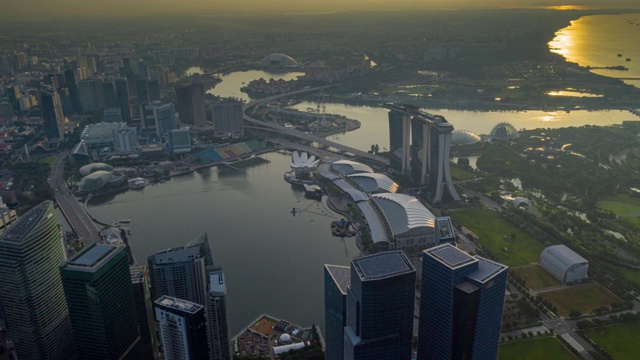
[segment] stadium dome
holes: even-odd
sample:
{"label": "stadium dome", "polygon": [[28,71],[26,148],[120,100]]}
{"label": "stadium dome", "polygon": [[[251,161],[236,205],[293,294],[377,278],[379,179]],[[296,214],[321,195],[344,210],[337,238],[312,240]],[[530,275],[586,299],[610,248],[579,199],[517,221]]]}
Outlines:
{"label": "stadium dome", "polygon": [[473,132],[465,130],[453,130],[452,135],[451,145],[468,145],[476,143],[481,141],[481,137]]}
{"label": "stadium dome", "polygon": [[572,250],[564,245],[554,245],[546,248],[541,254],[539,264],[550,273],[564,284],[570,284],[584,281],[588,276],[588,261]]}
{"label": "stadium dome", "polygon": [[283,344],[287,344],[291,343],[292,340],[290,335],[285,333],[286,334],[282,334],[279,338],[279,342]]}
{"label": "stadium dome", "polygon": [[108,182],[112,180],[114,176],[111,172],[107,171],[98,170],[84,177],[81,181],[78,189],[82,192],[89,192],[94,191],[101,188],[107,184]]}
{"label": "stadium dome", "polygon": [[291,57],[285,54],[279,53],[274,53],[267,56],[260,60],[260,64],[266,66],[287,66],[296,65],[297,61]]}
{"label": "stadium dome", "polygon": [[111,172],[113,169],[113,167],[107,164],[103,163],[91,163],[80,168],[80,174],[84,177],[93,173],[97,171],[102,171]]}
{"label": "stadium dome", "polygon": [[500,140],[513,140],[519,137],[519,134],[516,128],[511,124],[506,122],[502,122],[496,125],[495,125],[493,129],[491,130],[490,134],[493,139]]}
{"label": "stadium dome", "polygon": [[357,173],[348,176],[348,178],[357,183],[362,190],[367,193],[375,193],[386,192],[395,193],[400,186],[387,176],[383,174],[377,173]]}
{"label": "stadium dome", "polygon": [[348,160],[339,160],[332,163],[332,169],[336,171],[342,175],[348,175],[356,173],[374,173],[373,169],[367,165],[352,161]]}

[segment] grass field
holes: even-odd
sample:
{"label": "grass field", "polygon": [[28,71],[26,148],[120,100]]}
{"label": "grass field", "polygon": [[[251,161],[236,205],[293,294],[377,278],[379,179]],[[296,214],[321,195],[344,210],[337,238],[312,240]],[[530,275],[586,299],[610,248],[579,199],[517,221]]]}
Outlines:
{"label": "grass field", "polygon": [[509,360],[513,359],[524,360],[535,360],[539,359],[552,360],[571,360],[575,358],[559,341],[552,337],[547,337],[538,339],[514,342],[500,345],[498,357],[499,360]]}
{"label": "grass field", "polygon": [[607,263],[602,263],[602,265],[617,275],[621,276],[628,281],[636,285],[640,285],[640,271],[638,271],[619,266]]}
{"label": "grass field", "polygon": [[43,162],[48,164],[50,166],[54,163],[57,157],[53,155],[51,156],[50,156],[40,159],[39,162]]}
{"label": "grass field", "polygon": [[623,300],[599,284],[588,284],[588,285],[572,287],[565,289],[539,294],[558,308],[558,313],[563,316],[568,316],[571,310],[575,309],[579,311],[583,314],[591,313],[595,309],[604,306],[611,307],[611,302],[616,302],[623,303]]}
{"label": "grass field", "polygon": [[613,325],[600,328],[596,328],[584,331],[586,334],[608,352],[611,354],[614,359],[627,359],[634,358],[640,351],[640,342],[637,341],[638,334],[640,334],[640,322],[629,323]]}
{"label": "grass field", "polygon": [[[457,225],[464,226],[475,233],[479,238],[479,243],[484,247],[491,251],[498,259],[498,261],[510,266],[517,266],[526,265],[538,261],[540,254],[545,247],[534,238],[506,220],[497,213],[484,209],[473,210],[450,213]],[[516,234],[515,238],[512,238],[511,234]]]}
{"label": "grass field", "polygon": [[451,164],[450,167],[450,172],[453,180],[467,180],[472,179],[476,176],[475,175],[474,173],[467,170],[459,167],[455,165]]}
{"label": "grass field", "polygon": [[630,216],[640,214],[640,197],[633,196],[626,194],[619,194],[619,195],[604,198],[597,202],[597,206],[602,209],[611,211],[617,215],[622,216]]}
{"label": "grass field", "polygon": [[541,267],[537,265],[531,265],[529,266],[522,267],[511,269],[516,273],[525,280],[527,287],[532,290],[535,290],[561,285],[561,282],[554,277]]}

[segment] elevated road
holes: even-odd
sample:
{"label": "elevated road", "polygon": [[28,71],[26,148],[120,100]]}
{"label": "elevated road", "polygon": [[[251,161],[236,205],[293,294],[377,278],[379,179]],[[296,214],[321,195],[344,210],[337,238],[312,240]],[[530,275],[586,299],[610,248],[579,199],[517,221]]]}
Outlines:
{"label": "elevated road", "polygon": [[389,166],[389,159],[341,144],[334,142],[318,136],[302,132],[294,129],[286,128],[283,126],[273,123],[256,119],[246,114],[248,109],[259,104],[275,100],[280,98],[294,95],[323,89],[330,86],[324,86],[304,89],[277,95],[249,102],[244,107],[244,120],[249,123],[284,134],[288,136],[295,137],[312,143],[316,143],[324,147],[331,147],[343,152],[352,154],[358,157]]}
{"label": "elevated road", "polygon": [[98,228],[72,193],[67,186],[63,178],[64,158],[68,155],[68,151],[60,154],[52,165],[52,169],[48,183],[54,191],[56,201],[60,209],[73,229],[77,234],[84,247],[88,246],[101,240]]}

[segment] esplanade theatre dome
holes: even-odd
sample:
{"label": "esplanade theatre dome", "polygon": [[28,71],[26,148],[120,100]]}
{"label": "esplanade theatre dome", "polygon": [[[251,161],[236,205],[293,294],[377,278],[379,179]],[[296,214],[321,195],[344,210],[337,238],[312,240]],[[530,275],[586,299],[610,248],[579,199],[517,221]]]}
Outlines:
{"label": "esplanade theatre dome", "polygon": [[113,169],[113,167],[107,164],[103,163],[91,163],[80,168],[79,171],[81,175],[83,177],[93,173],[97,171],[102,171],[111,172]]}
{"label": "esplanade theatre dome", "polygon": [[265,66],[287,66],[296,65],[299,63],[294,59],[286,54],[278,53],[273,53],[263,58],[259,63]]}

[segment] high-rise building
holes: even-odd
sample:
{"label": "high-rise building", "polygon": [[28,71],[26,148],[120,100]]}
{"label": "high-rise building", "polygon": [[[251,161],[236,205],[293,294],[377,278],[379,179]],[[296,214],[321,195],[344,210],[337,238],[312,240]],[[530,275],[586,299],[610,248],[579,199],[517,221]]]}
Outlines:
{"label": "high-rise building", "polygon": [[129,127],[131,128],[113,129],[114,147],[115,151],[125,152],[129,152],[135,150],[139,145],[137,132],[136,128]]}
{"label": "high-rise building", "polygon": [[92,79],[88,80],[84,80],[80,81],[78,86],[80,98],[82,106],[83,113],[94,113],[102,111],[105,106],[104,96],[102,84],[102,80],[98,79]]}
{"label": "high-rise building", "polygon": [[212,107],[212,117],[214,128],[214,136],[223,138],[240,137],[244,137],[244,125],[242,103],[240,100],[234,99],[221,99],[215,102]]}
{"label": "high-rise building", "polygon": [[148,80],[147,85],[148,89],[149,99],[150,102],[159,101],[160,99],[160,94],[159,81],[155,79],[151,79],[153,80]]}
{"label": "high-rise building", "polygon": [[130,266],[131,282],[133,290],[136,311],[136,315],[139,325],[141,338],[140,345],[141,359],[148,360],[155,359],[154,350],[156,348],[155,333],[155,325],[153,321],[154,317],[151,299],[147,272],[145,266]]}
{"label": "high-rise building", "polygon": [[411,360],[416,272],[412,264],[402,251],[390,251],[352,259],[351,265],[351,278],[347,293],[346,327],[344,329],[344,360],[387,359]]}
{"label": "high-rise building", "polygon": [[61,231],[56,218],[53,201],[45,201],[21,216],[17,221],[10,225],[0,237],[0,302],[9,335],[12,340],[19,359],[33,360],[76,359],[76,352],[70,319],[60,274],[57,268],[67,259]]}
{"label": "high-rise building", "polygon": [[127,78],[116,78],[114,81],[115,90],[117,98],[118,104],[119,109],[120,107],[122,117],[124,122],[130,124],[132,119],[129,92],[127,85]]}
{"label": "high-rise building", "polygon": [[192,77],[191,87],[192,99],[192,105],[193,123],[195,126],[204,127],[206,126],[206,121],[205,104],[204,100],[205,96],[205,90],[204,85],[201,79],[199,74],[194,74]]}
{"label": "high-rise building", "polygon": [[114,108],[119,106],[118,102],[117,97],[113,83],[110,81],[102,83],[102,87],[104,98],[105,108]]}
{"label": "high-rise building", "polygon": [[50,139],[56,138],[60,139],[64,139],[64,131],[63,127],[64,123],[64,116],[62,108],[62,104],[59,95],[55,89],[51,89],[48,91],[43,91],[41,94],[43,123],[43,129],[46,136]]}
{"label": "high-rise building", "polygon": [[175,87],[176,97],[177,101],[176,105],[176,109],[179,115],[180,122],[184,124],[194,124],[193,109],[193,102],[192,89],[190,85],[186,85],[184,86],[179,86]]}
{"label": "high-rise building", "polygon": [[176,128],[175,109],[174,105],[170,103],[168,104],[163,104],[158,101],[153,103],[153,115],[154,113],[156,131],[158,138],[168,134],[172,130]]}
{"label": "high-rise building", "polygon": [[206,268],[214,266],[206,233],[193,240],[185,246],[162,251],[148,257],[148,270],[150,275],[152,300],[155,300],[164,295],[194,302],[200,304],[206,304],[207,280]]}
{"label": "high-rise building", "polygon": [[344,329],[346,325],[346,303],[347,291],[350,284],[350,278],[351,272],[349,267],[333,265],[324,265],[324,301],[325,321],[324,334],[325,344],[325,359],[339,360],[343,359],[344,345]]}
{"label": "high-rise building", "polygon": [[191,152],[191,142],[189,129],[187,126],[186,128],[174,129],[169,131],[168,137],[169,149],[171,153],[176,154],[186,153]]}
{"label": "high-rise building", "polygon": [[159,338],[161,346],[162,358],[165,360],[209,360],[210,357],[207,345],[207,333],[206,328],[207,324],[204,307],[200,304],[165,295],[156,300],[154,304],[156,318]]}
{"label": "high-rise building", "polygon": [[149,79],[149,71],[148,67],[145,62],[142,59],[138,61],[138,75],[140,79],[147,80]]}
{"label": "high-rise building", "polygon": [[402,112],[394,110],[389,111],[390,155],[391,155],[390,159],[391,167],[402,174],[406,174],[410,169],[410,117]]}
{"label": "high-rise building", "polygon": [[75,71],[71,69],[67,69],[64,71],[65,83],[66,86],[69,91],[69,96],[71,104],[71,107],[74,113],[79,114],[82,112],[82,109],[78,92],[78,85],[76,80]]}
{"label": "high-rise building", "polygon": [[59,268],[67,301],[77,349],[81,359],[132,359],[141,359],[140,344],[141,339],[130,273],[128,251],[125,245],[114,246],[99,244],[94,244],[79,253]]}
{"label": "high-rise building", "polygon": [[103,122],[115,122],[119,123],[123,122],[123,121],[120,108],[115,107],[117,108],[105,108],[103,112]]}
{"label": "high-rise building", "polygon": [[148,81],[145,79],[138,79],[134,81],[136,82],[135,83],[137,98],[137,102],[138,104],[145,103],[149,103],[151,102],[149,96]]}
{"label": "high-rise building", "polygon": [[449,244],[444,244],[439,246],[423,251],[418,346],[418,360],[437,359],[497,359],[502,315],[508,269],[505,265],[477,256],[473,257]]}
{"label": "high-rise building", "polygon": [[207,310],[208,332],[208,341],[210,353],[210,360],[231,360],[231,356],[229,340],[229,329],[227,317],[226,300],[226,283],[224,273],[221,269],[209,273],[209,286],[206,306]]}

